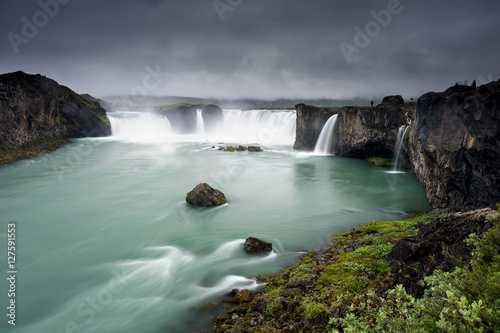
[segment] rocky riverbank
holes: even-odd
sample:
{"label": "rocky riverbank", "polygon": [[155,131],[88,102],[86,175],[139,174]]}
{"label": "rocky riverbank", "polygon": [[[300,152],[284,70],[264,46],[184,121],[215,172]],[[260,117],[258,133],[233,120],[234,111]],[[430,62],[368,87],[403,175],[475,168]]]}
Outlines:
{"label": "rocky riverbank", "polygon": [[[268,283],[262,292],[252,295],[247,291],[234,292],[235,297],[230,299],[232,306],[227,314],[218,316],[213,322],[213,332],[366,332],[379,330],[386,332],[406,331],[411,332],[434,332],[438,331],[461,332],[476,328],[491,331],[500,327],[500,306],[500,214],[487,208],[463,213],[448,213],[442,210],[438,210],[402,221],[376,221],[349,232],[334,236],[331,246],[325,251],[309,252],[295,265],[285,268],[278,274],[266,277]],[[466,284],[471,279],[477,280],[472,289]],[[477,290],[485,280],[490,284],[481,286],[485,290]]]}

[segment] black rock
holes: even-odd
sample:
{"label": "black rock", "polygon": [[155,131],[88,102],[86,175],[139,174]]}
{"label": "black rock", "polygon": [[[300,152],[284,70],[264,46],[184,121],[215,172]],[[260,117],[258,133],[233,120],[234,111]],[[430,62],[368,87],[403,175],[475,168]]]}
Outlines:
{"label": "black rock", "polygon": [[246,239],[244,246],[244,250],[248,253],[254,253],[271,252],[273,248],[271,243],[261,239],[253,237],[250,237]]}

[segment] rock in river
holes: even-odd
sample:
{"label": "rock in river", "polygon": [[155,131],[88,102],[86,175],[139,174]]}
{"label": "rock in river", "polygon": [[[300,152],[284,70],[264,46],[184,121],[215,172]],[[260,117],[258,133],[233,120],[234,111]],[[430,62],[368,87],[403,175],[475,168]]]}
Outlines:
{"label": "rock in river", "polygon": [[261,239],[253,237],[248,237],[245,242],[244,247],[245,252],[250,253],[254,253],[271,252],[273,248],[271,243]]}
{"label": "rock in river", "polygon": [[222,192],[218,190],[213,188],[206,183],[202,183],[197,185],[194,189],[187,194],[186,201],[190,204],[203,207],[213,207],[222,205],[227,202],[225,196]]}

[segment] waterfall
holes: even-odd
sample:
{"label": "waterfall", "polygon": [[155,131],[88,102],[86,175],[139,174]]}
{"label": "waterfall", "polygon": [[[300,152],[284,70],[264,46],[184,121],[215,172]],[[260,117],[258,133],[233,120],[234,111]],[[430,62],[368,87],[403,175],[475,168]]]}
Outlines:
{"label": "waterfall", "polygon": [[107,114],[110,121],[112,135],[111,138],[117,140],[131,142],[146,143],[163,142],[169,140],[173,133],[169,122],[167,118],[163,116],[139,112],[115,112]]}
{"label": "waterfall", "polygon": [[402,125],[398,130],[397,139],[395,148],[393,156],[394,161],[393,166],[393,170],[391,171],[398,171],[398,165],[402,147],[406,133],[410,126],[406,125]]}
{"label": "waterfall", "polygon": [[337,119],[338,114],[335,114],[328,119],[323,128],[320,134],[317,142],[315,146],[314,153],[322,155],[330,155],[332,144],[334,131]]}
{"label": "waterfall", "polygon": [[200,134],[204,133],[205,132],[204,123],[202,112],[202,111],[203,110],[199,109],[197,111],[197,133]]}
{"label": "waterfall", "polygon": [[227,144],[240,144],[244,145],[255,144],[266,146],[279,145],[293,145],[295,138],[296,114],[294,110],[253,110],[249,111],[233,110],[223,110],[223,118],[216,130],[210,131],[205,130],[202,110],[197,110],[196,123],[196,132],[191,134],[176,134],[167,118],[159,115],[142,112],[113,112],[108,114],[111,124],[112,134],[111,139],[132,142],[152,143],[175,142],[210,142],[214,144],[220,142]]}
{"label": "waterfall", "polygon": [[296,118],[296,114],[294,110],[277,111],[273,110],[253,110],[249,111],[233,110],[224,110],[224,123],[220,131],[223,141],[245,144],[250,143],[257,143],[263,145],[293,145],[295,138]]}

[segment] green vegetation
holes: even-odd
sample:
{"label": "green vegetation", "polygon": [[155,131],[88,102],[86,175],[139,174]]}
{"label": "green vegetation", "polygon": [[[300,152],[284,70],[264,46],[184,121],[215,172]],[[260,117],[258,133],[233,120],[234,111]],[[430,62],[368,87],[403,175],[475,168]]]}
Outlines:
{"label": "green vegetation", "polygon": [[384,167],[391,167],[393,162],[392,159],[393,158],[389,158],[377,156],[375,157],[370,157],[365,160],[367,162],[373,164],[377,166]]}
{"label": "green vegetation", "polygon": [[[366,290],[366,293],[355,295],[347,312],[344,316],[330,319],[329,324],[333,326],[332,332],[337,332],[341,329],[345,332],[500,332],[500,213],[489,216],[488,220],[496,223],[494,227],[489,230],[481,237],[472,234],[468,242],[473,245],[472,260],[469,267],[458,267],[452,272],[444,272],[437,270],[430,276],[426,277],[423,283],[428,287],[423,298],[416,299],[407,293],[403,286],[399,285],[380,296],[372,289]],[[353,292],[362,287],[359,283],[354,288]]]}
{"label": "green vegetation", "polygon": [[[236,317],[220,316],[215,320],[214,331],[224,333],[226,327],[232,327],[233,331],[265,332],[276,332],[276,323],[288,319],[286,326],[292,331],[316,332],[500,332],[500,205],[499,212],[488,217],[485,222],[495,225],[481,236],[471,234],[466,242],[472,251],[470,263],[451,272],[434,271],[432,275],[426,277],[421,283],[427,287],[424,296],[418,299],[408,293],[403,286],[397,285],[389,290],[380,288],[397,272],[392,270],[390,261],[385,258],[396,242],[402,238],[416,235],[420,228],[448,215],[446,210],[437,210],[401,221],[373,221],[355,230],[334,236],[332,247],[322,255],[316,252],[309,252],[297,263],[271,278],[264,292],[254,298],[249,306],[261,309],[263,323],[250,329],[248,325],[252,318],[257,318],[260,314],[250,311]],[[418,270],[422,263],[416,261],[411,268]]]}

